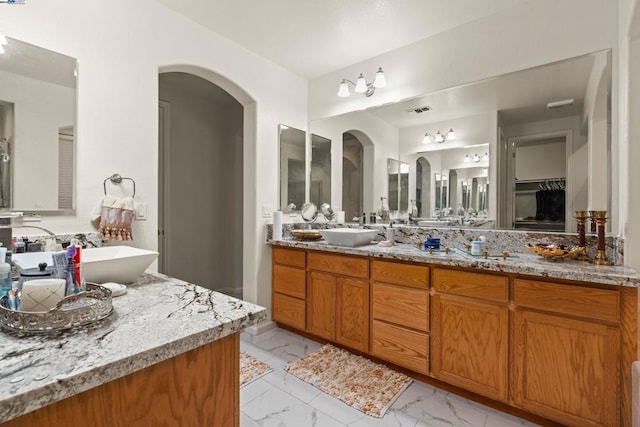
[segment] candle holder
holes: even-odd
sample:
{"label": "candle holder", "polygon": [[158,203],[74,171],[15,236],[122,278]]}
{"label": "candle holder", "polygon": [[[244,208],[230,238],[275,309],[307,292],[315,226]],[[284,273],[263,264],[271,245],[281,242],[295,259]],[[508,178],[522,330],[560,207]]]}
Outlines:
{"label": "candle holder", "polygon": [[597,254],[595,258],[592,263],[598,265],[610,266],[614,264],[606,257],[605,250],[605,225],[607,220],[606,215],[607,211],[589,211],[591,216],[591,221],[597,224],[597,237],[598,241]]}
{"label": "candle holder", "polygon": [[576,256],[575,260],[584,261],[590,261],[590,259],[586,252],[586,238],[585,234],[586,232],[587,212],[581,210],[575,212],[576,216],[578,236],[578,246],[583,248],[582,252]]}
{"label": "candle holder", "polygon": [[595,234],[597,233],[597,224],[595,219],[596,213],[599,211],[592,210],[588,210],[591,222],[590,223],[590,233]]}

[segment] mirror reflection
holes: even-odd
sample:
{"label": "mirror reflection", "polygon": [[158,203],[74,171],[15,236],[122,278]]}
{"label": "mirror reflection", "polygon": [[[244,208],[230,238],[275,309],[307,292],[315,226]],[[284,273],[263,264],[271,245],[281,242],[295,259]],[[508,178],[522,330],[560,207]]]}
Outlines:
{"label": "mirror reflection", "polygon": [[310,200],[318,206],[325,204],[331,205],[331,140],[314,134],[311,134],[311,159]]}
{"label": "mirror reflection", "polygon": [[408,201],[409,168],[407,163],[392,159],[388,159],[387,162],[388,199],[388,206],[391,211],[397,211],[406,212],[408,209]]}
{"label": "mirror reflection", "polygon": [[284,212],[299,211],[302,207],[305,201],[305,168],[306,136],[304,131],[284,125],[279,125],[280,167],[280,207]]}
{"label": "mirror reflection", "polygon": [[[380,195],[388,195],[390,203],[395,200],[395,192],[386,190],[390,177],[379,180],[387,167],[387,158],[394,158],[409,164],[409,199],[414,198],[419,217],[427,219],[450,216],[459,221],[461,215],[464,221],[483,218],[482,224],[508,228],[575,231],[575,221],[566,221],[574,211],[595,208],[611,211],[611,150],[610,121],[611,51],[605,50],[439,91],[404,101],[324,119],[310,124],[312,130],[319,129],[337,135],[356,131],[372,142],[373,154],[365,158],[364,167],[373,168],[372,189],[365,191],[364,211],[372,210]],[[564,214],[546,212],[542,206],[548,199],[541,191],[557,191],[553,204],[563,206]],[[445,135],[455,129],[455,138],[436,140],[425,135]]]}
{"label": "mirror reflection", "polygon": [[36,46],[7,37],[7,43],[4,47],[5,53],[0,56],[0,208],[33,211],[73,210],[74,143],[76,108],[76,78],[77,74],[76,59]]}

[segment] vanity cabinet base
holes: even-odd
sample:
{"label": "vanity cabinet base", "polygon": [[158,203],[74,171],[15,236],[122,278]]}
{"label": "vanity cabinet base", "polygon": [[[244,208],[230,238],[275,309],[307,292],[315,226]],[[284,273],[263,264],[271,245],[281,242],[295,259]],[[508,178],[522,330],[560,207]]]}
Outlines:
{"label": "vanity cabinet base", "polygon": [[239,427],[239,334],[236,333],[123,377],[112,381],[6,422],[2,427],[48,427],[71,426],[116,427],[163,425]]}

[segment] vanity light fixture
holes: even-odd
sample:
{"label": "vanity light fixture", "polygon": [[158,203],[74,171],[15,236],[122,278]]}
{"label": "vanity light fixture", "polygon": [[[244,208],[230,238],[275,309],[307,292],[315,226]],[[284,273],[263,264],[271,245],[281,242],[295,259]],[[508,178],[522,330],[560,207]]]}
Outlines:
{"label": "vanity light fixture", "polygon": [[444,135],[438,130],[435,136],[428,133],[429,132],[425,133],[423,140],[423,144],[427,144],[434,141],[438,143],[443,143],[443,142],[456,139],[455,133],[452,128]]}
{"label": "vanity light fixture", "polygon": [[353,81],[347,79],[343,79],[339,87],[339,90],[337,94],[340,97],[346,97],[350,96],[349,85],[350,84],[354,86],[354,91],[358,93],[363,93],[367,98],[374,94],[376,88],[381,88],[387,86],[385,75],[381,67],[377,70],[374,81],[370,83],[367,82],[363,74],[361,72],[355,84]]}

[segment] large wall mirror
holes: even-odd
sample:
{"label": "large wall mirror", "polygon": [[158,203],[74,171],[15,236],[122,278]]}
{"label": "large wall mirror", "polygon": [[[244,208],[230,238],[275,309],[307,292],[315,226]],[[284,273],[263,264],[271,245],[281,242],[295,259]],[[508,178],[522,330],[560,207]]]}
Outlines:
{"label": "large wall mirror", "polygon": [[[611,211],[612,190],[611,169],[611,51],[605,50],[430,93],[408,100],[311,122],[309,128],[337,134],[355,129],[367,134],[375,148],[375,154],[368,159],[373,170],[374,191],[369,200],[378,200],[387,182],[386,158],[395,158],[409,165],[409,199],[415,199],[419,217],[434,219],[451,216],[466,225],[474,222],[459,220],[481,218],[480,223],[500,228],[559,231],[575,231],[575,223],[572,219],[574,210],[598,209]],[[544,201],[552,200],[562,209],[546,210],[539,208]],[[432,136],[445,135],[452,129],[456,137],[438,142]],[[366,212],[376,206],[364,206]]]}
{"label": "large wall mirror", "polygon": [[0,209],[46,212],[72,212],[74,205],[74,157],[75,149],[77,60],[71,57],[7,37],[8,43],[3,46],[5,53],[0,55]]}
{"label": "large wall mirror", "polygon": [[408,193],[409,175],[409,169],[408,164],[394,159],[387,159],[388,198],[388,206],[391,211],[402,211],[406,212],[408,209],[409,191]]}
{"label": "large wall mirror", "polygon": [[325,203],[331,205],[331,140],[314,134],[311,134],[311,160],[310,183],[310,201],[316,204],[316,206],[321,206]]}
{"label": "large wall mirror", "polygon": [[306,140],[306,136],[304,131],[284,125],[279,125],[278,129],[279,133],[279,148],[280,154],[279,158],[280,182],[280,209],[286,212],[299,211],[302,207],[305,201]]}

